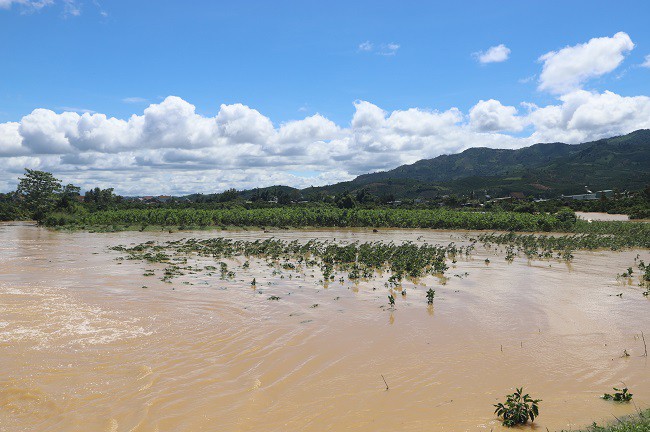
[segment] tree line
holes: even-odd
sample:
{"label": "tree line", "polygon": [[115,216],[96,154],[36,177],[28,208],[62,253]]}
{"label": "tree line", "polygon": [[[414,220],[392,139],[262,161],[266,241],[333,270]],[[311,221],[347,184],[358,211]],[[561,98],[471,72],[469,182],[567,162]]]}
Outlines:
{"label": "tree line", "polygon": [[303,196],[300,190],[282,186],[241,191],[232,188],[220,193],[208,194],[194,194],[183,197],[170,197],[163,201],[126,198],[115,194],[113,188],[103,189],[96,187],[81,193],[81,188],[72,184],[65,185],[50,172],[26,169],[24,175],[20,177],[17,189],[11,193],[0,194],[0,220],[13,220],[30,219],[42,222],[52,213],[80,216],[99,211],[137,209],[192,209],[201,210],[273,208],[278,207],[316,207],[346,209],[380,209],[387,208],[418,209],[450,209],[471,212],[507,212],[537,214],[554,214],[564,208],[569,208],[574,211],[590,211],[629,214],[633,218],[650,218],[650,186],[635,193],[588,201],[556,199],[537,201],[530,199],[518,200],[480,201],[471,196],[446,195],[425,201],[411,199],[397,200],[395,196],[388,194],[380,196],[374,195],[364,188],[354,191],[344,191],[334,195],[320,194]]}

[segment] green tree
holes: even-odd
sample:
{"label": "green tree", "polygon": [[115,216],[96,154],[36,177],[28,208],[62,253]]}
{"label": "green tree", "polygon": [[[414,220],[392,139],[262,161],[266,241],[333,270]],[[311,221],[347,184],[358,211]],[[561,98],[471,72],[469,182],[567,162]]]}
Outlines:
{"label": "green tree", "polygon": [[643,190],[641,194],[643,198],[650,201],[650,185],[646,185],[645,189]]}
{"label": "green tree", "polygon": [[289,194],[284,191],[279,191],[277,194],[277,200],[278,204],[283,205],[287,205],[291,203],[291,198]]}
{"label": "green tree", "polygon": [[69,184],[62,188],[59,198],[58,207],[61,209],[71,209],[77,203],[77,199],[80,195],[80,188],[72,184]]}
{"label": "green tree", "polygon": [[109,209],[112,205],[121,201],[121,197],[114,194],[113,192],[114,188],[101,189],[98,187],[93,188],[85,193],[84,198],[84,202],[89,203],[93,205],[95,209],[101,210],[105,210]]}
{"label": "green tree", "polygon": [[5,221],[18,220],[24,218],[24,216],[21,212],[14,193],[0,193],[0,221]]}
{"label": "green tree", "polygon": [[238,193],[236,189],[232,188],[225,191],[220,194],[218,194],[218,198],[217,201],[220,202],[227,202],[236,200],[238,197]]}
{"label": "green tree", "polygon": [[395,197],[394,194],[390,193],[386,193],[382,195],[381,195],[379,201],[380,199],[380,203],[385,205],[394,201],[395,201]]}
{"label": "green tree", "polygon": [[366,189],[364,188],[356,192],[356,201],[359,203],[370,203],[375,201],[375,197]]}
{"label": "green tree", "polygon": [[55,178],[51,173],[37,170],[32,170],[25,168],[25,173],[24,177],[19,178],[19,183],[17,189],[17,194],[21,202],[23,207],[36,221],[42,221],[46,214],[54,208],[58,200],[57,193],[61,191],[61,181]]}
{"label": "green tree", "polygon": [[339,195],[335,198],[335,201],[338,207],[344,209],[350,209],[356,207],[356,203],[353,197],[346,191],[343,194]]}

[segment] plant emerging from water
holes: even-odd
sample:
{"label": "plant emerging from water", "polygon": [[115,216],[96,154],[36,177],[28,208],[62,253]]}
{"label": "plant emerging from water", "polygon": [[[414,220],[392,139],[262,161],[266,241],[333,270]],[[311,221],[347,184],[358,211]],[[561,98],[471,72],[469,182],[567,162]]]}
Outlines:
{"label": "plant emerging from water", "polygon": [[643,260],[639,260],[637,267],[639,269],[641,276],[641,280],[639,285],[646,288],[646,291],[642,294],[647,297],[650,293],[650,264],[646,264]]}
{"label": "plant emerging from water", "polygon": [[426,295],[427,299],[427,303],[432,306],[435,295],[435,289],[434,291],[431,287],[427,292]]}
{"label": "plant emerging from water", "polygon": [[395,304],[395,299],[393,295],[388,295],[389,304],[391,308],[394,308]]}
{"label": "plant emerging from water", "polygon": [[[349,280],[369,279],[377,272],[390,271],[389,281],[397,285],[404,279],[443,274],[447,269],[446,260],[461,254],[469,254],[474,246],[458,246],[453,243],[446,246],[423,244],[417,245],[411,242],[398,244],[378,242],[340,244],[329,241],[310,240],[304,243],[296,241],[287,242],[277,239],[247,241],[218,238],[210,239],[185,239],[158,244],[154,242],[147,242],[132,247],[116,246],[111,249],[127,253],[128,259],[135,260],[141,259],[150,262],[169,262],[174,255],[210,257],[214,259],[230,259],[237,256],[246,257],[250,267],[249,259],[254,257],[264,259],[279,272],[284,271],[299,271],[299,267],[320,267],[323,274],[323,283],[334,279],[334,273],[338,271],[347,273]],[[233,280],[236,275],[222,260],[219,264],[221,280]]]}
{"label": "plant emerging from water", "polygon": [[633,271],[632,267],[628,267],[628,269],[620,275],[620,276],[624,278],[628,278],[632,277]]}
{"label": "plant emerging from water", "polygon": [[621,389],[617,388],[612,388],[616,392],[612,394],[606,393],[601,397],[605,400],[611,400],[617,402],[628,402],[632,400],[633,394],[629,392],[627,386]]}
{"label": "plant emerging from water", "polygon": [[[529,259],[538,258],[545,259],[552,258],[555,252],[563,259],[572,259],[572,252],[578,250],[594,250],[601,249],[620,250],[624,248],[635,247],[650,248],[650,224],[639,224],[622,222],[618,224],[587,224],[589,229],[580,231],[570,235],[517,234],[512,232],[499,234],[495,233],[487,234],[480,234],[477,239],[485,245],[495,244],[515,246],[526,254]],[[514,249],[510,255],[514,259]]]}
{"label": "plant emerging from water", "polygon": [[542,401],[539,399],[533,399],[527,394],[523,394],[523,387],[517,388],[514,393],[506,396],[506,402],[495,404],[495,414],[502,418],[503,425],[509,427],[528,423],[529,418],[531,422],[539,415],[538,403]]}

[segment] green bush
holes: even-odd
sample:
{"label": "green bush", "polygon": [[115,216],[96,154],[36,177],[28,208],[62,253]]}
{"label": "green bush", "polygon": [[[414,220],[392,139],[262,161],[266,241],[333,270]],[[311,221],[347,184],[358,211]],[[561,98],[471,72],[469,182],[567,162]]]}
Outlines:
{"label": "green bush", "polygon": [[555,216],[560,223],[561,223],[563,227],[568,228],[572,227],[576,223],[577,219],[575,212],[568,208],[563,208],[556,213]]}
{"label": "green bush", "polygon": [[527,394],[523,394],[523,387],[517,388],[514,393],[506,396],[506,402],[495,404],[495,415],[502,417],[503,425],[509,427],[528,423],[528,418],[532,422],[539,414],[538,403],[542,401],[538,399],[533,399]]}
{"label": "green bush", "polygon": [[616,392],[614,394],[610,394],[606,393],[601,397],[606,400],[611,400],[617,402],[628,402],[632,400],[633,394],[629,392],[627,387],[622,388],[624,389],[614,388],[612,389]]}

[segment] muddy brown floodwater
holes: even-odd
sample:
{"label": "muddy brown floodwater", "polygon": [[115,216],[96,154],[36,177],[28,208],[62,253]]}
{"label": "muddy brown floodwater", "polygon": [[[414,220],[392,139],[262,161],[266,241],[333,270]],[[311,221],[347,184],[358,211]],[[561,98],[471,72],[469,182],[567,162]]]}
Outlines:
{"label": "muddy brown floodwater", "polygon": [[594,212],[574,212],[580,219],[591,221],[630,221],[629,216],[624,214],[613,214]]}
{"label": "muddy brown floodwater", "polygon": [[[642,330],[650,340],[650,300],[642,296],[640,287],[617,280],[615,275],[632,266],[636,255],[650,262],[649,251],[577,252],[571,265],[556,261],[531,261],[519,256],[510,265],[501,253],[478,246],[472,256],[449,266],[447,284],[432,276],[408,286],[406,296],[397,295],[395,311],[387,311],[387,289],[380,280],[322,286],[318,273],[305,272],[302,278],[282,278],[256,259],[231,282],[203,274],[187,274],[164,284],[158,276],[163,265],[115,259],[121,255],[109,246],[192,237],[222,236],[243,239],[261,238],[414,241],[443,244],[464,242],[463,232],[382,230],[326,231],[151,233],[130,232],[116,233],[56,232],[24,224],[0,224],[0,431],[448,431],[503,430],[491,407],[519,385],[542,401],[534,429],[541,431],[574,428],[634,412],[634,405],[604,402],[598,396],[623,382],[631,389],[637,407],[650,407],[650,366],[640,336]],[[429,286],[437,290],[433,308],[426,307],[425,293]],[[156,276],[143,276],[147,269],[156,270]],[[259,281],[256,289],[249,284],[253,276]],[[391,388],[386,391],[382,374]]]}

